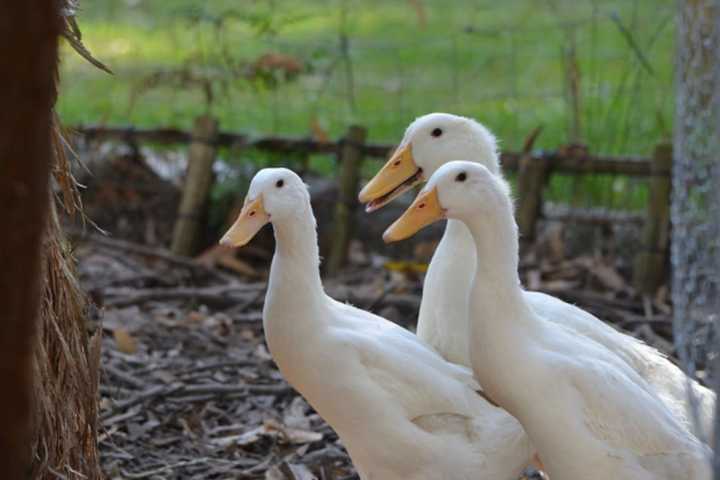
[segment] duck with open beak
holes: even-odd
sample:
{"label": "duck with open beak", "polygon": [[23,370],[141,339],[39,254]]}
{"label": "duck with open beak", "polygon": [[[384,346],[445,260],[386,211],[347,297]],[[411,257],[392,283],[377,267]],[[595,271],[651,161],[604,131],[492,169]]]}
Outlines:
{"label": "duck with open beak", "polygon": [[259,196],[251,201],[247,196],[242,210],[234,223],[224,235],[219,242],[222,245],[233,247],[240,247],[245,245],[250,242],[260,229],[270,221],[270,216],[265,210],[263,204],[262,196]]}
{"label": "duck with open beak", "polygon": [[425,180],[423,176],[423,169],[417,166],[412,153],[412,144],[408,142],[400,145],[391,157],[381,169],[360,192],[358,198],[361,203],[366,204],[366,212],[373,212]]}

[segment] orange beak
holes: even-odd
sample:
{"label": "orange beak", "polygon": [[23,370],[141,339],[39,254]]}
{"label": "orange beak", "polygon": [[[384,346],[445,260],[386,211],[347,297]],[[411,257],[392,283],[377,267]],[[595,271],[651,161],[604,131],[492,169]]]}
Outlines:
{"label": "orange beak", "polygon": [[377,210],[417,184],[423,181],[422,171],[416,164],[412,152],[412,147],[409,143],[398,148],[387,162],[361,191],[358,197],[360,202],[367,204],[366,209],[369,212]]}
{"label": "orange beak", "polygon": [[438,196],[437,189],[433,188],[432,190],[420,193],[407,210],[387,229],[383,235],[383,239],[386,243],[390,243],[408,238],[416,233],[421,229],[445,217],[445,213],[440,204]]}
{"label": "orange beak", "polygon": [[226,246],[239,247],[243,246],[249,242],[265,224],[269,222],[270,217],[265,211],[263,206],[262,197],[259,197],[252,201],[246,201],[237,219],[221,239],[219,243]]}

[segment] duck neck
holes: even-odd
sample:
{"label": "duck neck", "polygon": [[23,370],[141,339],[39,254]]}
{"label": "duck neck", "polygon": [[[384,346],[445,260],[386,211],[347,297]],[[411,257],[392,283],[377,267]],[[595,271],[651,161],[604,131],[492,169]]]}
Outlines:
{"label": "duck neck", "polygon": [[316,315],[299,315],[306,309],[310,309],[317,306],[325,297],[319,270],[319,250],[317,241],[316,222],[310,206],[298,211],[295,217],[286,219],[273,224],[276,246],[271,268],[266,301],[266,306],[275,306],[279,304],[287,306],[286,310],[297,312],[298,320],[293,320],[293,324],[303,321],[319,321]]}
{"label": "duck neck", "polygon": [[475,271],[475,246],[469,230],[461,221],[450,219],[447,223],[444,234],[434,254],[425,278],[418,320],[417,333],[420,338],[427,342],[448,360],[466,366],[470,365],[468,341],[468,313],[470,293]]}
{"label": "duck neck", "polygon": [[328,301],[322,286],[319,270],[319,254],[314,217],[309,203],[304,209],[300,209],[293,218],[286,218],[273,223],[276,245],[271,267],[263,313],[263,324],[266,341],[274,360],[287,380],[295,386],[315,381],[316,370],[307,367],[306,362],[308,349],[313,348],[314,343],[310,340],[324,330],[329,317],[326,310]]}
{"label": "duck neck", "polygon": [[512,210],[509,205],[506,212],[498,212],[468,219],[466,223],[475,243],[476,257],[476,270],[473,282],[471,307],[472,329],[480,336],[479,340],[483,342],[493,342],[493,338],[498,334],[509,333],[514,336],[518,329],[527,330],[539,327],[525,299],[518,272],[519,260],[519,245],[517,228],[512,215]]}

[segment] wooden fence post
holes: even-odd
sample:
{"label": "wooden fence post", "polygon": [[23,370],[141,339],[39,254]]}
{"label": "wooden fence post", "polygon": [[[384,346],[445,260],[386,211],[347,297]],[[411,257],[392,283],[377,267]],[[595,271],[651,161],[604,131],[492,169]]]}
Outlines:
{"label": "wooden fence post", "polygon": [[216,154],[216,143],[218,132],[218,121],[208,115],[196,118],[192,133],[192,139],[189,149],[187,172],[177,218],[174,227],[171,250],[174,254],[188,256],[194,254],[197,247],[197,241],[202,227],[201,223],[204,215],[208,197],[213,181],[213,172],[212,168]]}
{"label": "wooden fence post", "polygon": [[668,143],[663,143],[656,146],[652,160],[651,173],[649,185],[649,202],[647,208],[647,218],[645,222],[642,237],[642,251],[636,256],[633,275],[633,285],[640,293],[649,295],[654,294],[658,287],[663,283],[666,272],[666,262],[669,248],[672,155],[672,145]]}
{"label": "wooden fence post", "polygon": [[336,204],[334,218],[334,231],[333,240],[327,264],[327,273],[334,276],[345,263],[352,234],[353,216],[358,205],[357,198],[360,171],[363,159],[363,147],[367,134],[366,128],[359,126],[351,126],[342,141],[338,153],[338,163],[340,167],[338,200]]}
{"label": "wooden fence post", "polygon": [[527,153],[520,159],[518,171],[517,182],[518,199],[516,217],[522,242],[525,242],[534,240],[537,221],[541,213],[542,207],[542,199],[547,171],[548,163],[547,159],[540,157],[534,157],[531,153]]}

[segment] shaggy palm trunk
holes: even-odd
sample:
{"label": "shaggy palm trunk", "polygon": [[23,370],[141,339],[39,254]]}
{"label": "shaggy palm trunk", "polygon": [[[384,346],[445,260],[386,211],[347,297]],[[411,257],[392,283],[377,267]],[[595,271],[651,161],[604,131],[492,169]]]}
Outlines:
{"label": "shaggy palm trunk", "polygon": [[[100,334],[90,338],[86,332],[86,300],[74,276],[74,260],[62,233],[54,200],[51,199],[43,250],[43,291],[34,365],[35,379],[35,426],[33,442],[33,478],[53,480],[59,478],[93,480],[102,478],[97,450],[97,419],[100,349]],[[62,168],[64,157],[56,157],[55,178],[68,172]]]}
{"label": "shaggy palm trunk", "polygon": [[33,436],[33,357],[37,316],[39,311],[42,287],[41,276],[41,247],[47,212],[49,175],[52,156],[51,138],[52,110],[56,95],[55,85],[58,57],[58,39],[62,29],[57,2],[48,0],[27,0],[4,4],[0,18],[0,71],[3,79],[0,91],[0,216],[2,227],[0,238],[0,367],[0,427],[0,468],[3,478],[13,480],[27,477],[31,463],[31,444]]}
{"label": "shaggy palm trunk", "polygon": [[[63,239],[55,203],[60,198],[65,211],[72,212],[79,208],[77,194],[63,150],[59,131],[53,120],[53,108],[56,98],[59,37],[68,27],[69,0],[28,0],[4,4],[0,18],[0,70],[3,79],[0,89],[0,261],[0,424],[0,469],[3,479],[40,478],[101,479],[96,443],[99,337],[88,340],[85,328],[85,300],[74,277],[72,256]],[[56,197],[48,189],[51,170],[60,195]]]}

